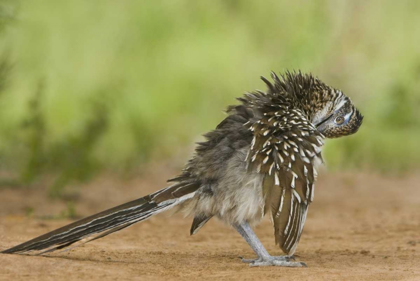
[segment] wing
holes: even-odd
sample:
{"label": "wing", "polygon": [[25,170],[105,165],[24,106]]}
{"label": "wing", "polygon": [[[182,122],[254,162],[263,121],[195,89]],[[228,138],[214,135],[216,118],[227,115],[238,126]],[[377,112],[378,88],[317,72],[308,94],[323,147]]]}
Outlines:
{"label": "wing", "polygon": [[271,212],[276,242],[286,254],[293,254],[300,238],[306,218],[308,207],[314,196],[314,183],[317,175],[315,167],[318,162],[322,162],[321,149],[323,142],[323,137],[307,119],[301,111],[296,109],[291,109],[287,106],[278,106],[275,111],[266,114],[254,124],[248,123],[247,127],[255,134],[247,157],[248,169],[264,175],[263,186],[263,194],[265,201],[264,213]]}

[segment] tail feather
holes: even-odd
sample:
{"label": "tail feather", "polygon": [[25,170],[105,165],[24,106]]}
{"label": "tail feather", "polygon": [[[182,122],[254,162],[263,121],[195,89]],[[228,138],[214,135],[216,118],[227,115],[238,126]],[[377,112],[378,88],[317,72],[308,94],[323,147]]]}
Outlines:
{"label": "tail feather", "polygon": [[189,199],[194,195],[198,185],[194,184],[179,184],[179,183],[149,195],[107,210],[70,224],[4,251],[0,253],[10,254],[15,253],[21,254],[38,255],[61,249],[67,249],[72,244],[74,248],[90,241],[95,240],[125,228],[133,224],[146,219],[155,214],[159,213],[175,206]]}

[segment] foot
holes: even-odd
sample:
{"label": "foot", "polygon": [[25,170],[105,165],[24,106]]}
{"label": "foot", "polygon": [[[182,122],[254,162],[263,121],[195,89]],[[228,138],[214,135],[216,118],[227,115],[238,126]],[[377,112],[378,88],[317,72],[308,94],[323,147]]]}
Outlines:
{"label": "foot", "polygon": [[307,265],[303,262],[290,262],[290,260],[294,260],[294,256],[271,256],[267,258],[249,259],[245,259],[241,258],[242,262],[247,263],[252,267],[263,266],[273,266],[294,267],[307,267]]}
{"label": "foot", "polygon": [[249,225],[247,221],[243,223],[238,225],[233,225],[238,232],[245,240],[251,247],[255,253],[258,257],[257,259],[251,260],[242,259],[243,262],[248,263],[251,267],[256,266],[273,266],[296,267],[306,267],[306,264],[302,262],[292,262],[289,260],[294,260],[294,256],[280,256],[274,257],[269,255],[269,254],[253,231]]}

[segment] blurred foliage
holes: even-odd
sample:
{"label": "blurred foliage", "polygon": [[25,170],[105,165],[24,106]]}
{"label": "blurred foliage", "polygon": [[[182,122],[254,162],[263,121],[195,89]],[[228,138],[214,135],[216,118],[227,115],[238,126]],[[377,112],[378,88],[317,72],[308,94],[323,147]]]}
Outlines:
{"label": "blurred foliage", "polygon": [[98,140],[107,129],[108,121],[108,113],[102,100],[96,103],[92,102],[91,108],[93,115],[92,119],[87,121],[81,133],[77,135],[58,141],[47,148],[45,144],[46,127],[46,123],[42,108],[40,104],[44,87],[40,84],[39,89],[29,103],[28,116],[23,122],[20,130],[22,134],[21,140],[27,150],[24,154],[28,156],[24,163],[21,179],[24,183],[31,183],[36,177],[44,172],[55,172],[57,177],[50,189],[50,195],[53,197],[60,197],[64,186],[74,180],[81,181],[89,179],[95,170],[101,166],[91,156],[91,152]]}
{"label": "blurred foliage", "polygon": [[268,0],[263,2],[234,0],[204,1],[165,0],[157,1],[122,0],[90,1],[10,1],[0,0],[0,168],[16,175],[21,182],[27,184],[48,173],[57,175],[50,193],[59,196],[63,186],[74,180],[86,180],[102,168],[125,171],[151,159],[177,155],[197,136],[214,127],[223,117],[222,110],[244,92],[263,87],[259,75],[268,76],[271,70],[279,72],[296,69],[314,73],[328,84],[342,89],[358,105],[366,118],[359,134],[346,138],[328,141],[325,157],[330,168],[348,168],[404,171],[420,167],[420,149],[418,143],[420,135],[420,78],[420,2],[415,0],[391,1],[335,1],[331,0],[303,1]]}

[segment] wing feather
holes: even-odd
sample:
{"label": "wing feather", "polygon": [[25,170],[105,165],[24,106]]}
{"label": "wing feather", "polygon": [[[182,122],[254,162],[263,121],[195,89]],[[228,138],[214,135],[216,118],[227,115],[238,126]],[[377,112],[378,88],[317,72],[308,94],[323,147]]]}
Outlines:
{"label": "wing feather", "polygon": [[[293,254],[299,241],[307,215],[308,206],[312,202],[314,193],[314,184],[316,177],[315,165],[319,162],[318,157],[322,162],[321,153],[321,147],[323,143],[323,137],[310,122],[306,119],[304,114],[290,113],[286,107],[277,111],[266,114],[259,120],[252,124],[247,125],[254,134],[254,138],[248,156],[248,169],[259,173],[264,174],[263,188],[262,192],[265,200],[265,213],[271,213],[274,229],[275,241],[286,254]],[[290,116],[294,117],[293,122],[290,121]]]}

